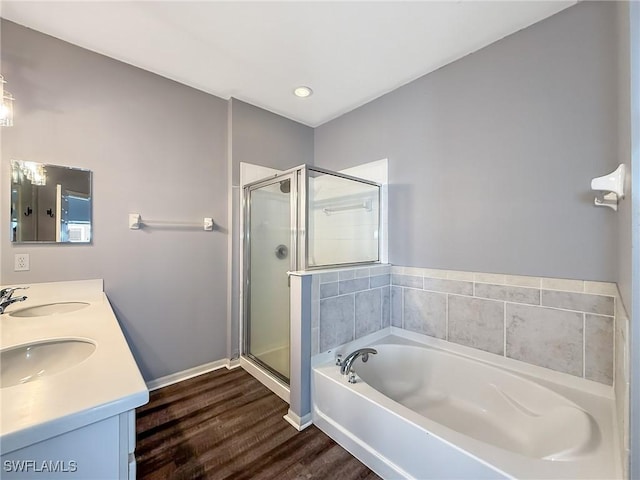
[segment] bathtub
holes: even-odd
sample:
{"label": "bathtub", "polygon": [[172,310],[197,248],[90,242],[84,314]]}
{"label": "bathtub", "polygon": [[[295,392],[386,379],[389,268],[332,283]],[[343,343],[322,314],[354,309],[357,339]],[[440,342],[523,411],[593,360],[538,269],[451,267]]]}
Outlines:
{"label": "bathtub", "polygon": [[[603,479],[622,478],[615,442],[613,400],[611,388],[567,375],[430,338],[394,330],[394,333],[369,344],[379,352],[364,363],[359,357],[354,364],[357,382],[350,385],[335,364],[335,351],[324,354],[315,359],[312,375],[312,417],[315,424],[383,478],[452,479],[512,478]],[[365,345],[361,344],[342,349],[343,354]]]}

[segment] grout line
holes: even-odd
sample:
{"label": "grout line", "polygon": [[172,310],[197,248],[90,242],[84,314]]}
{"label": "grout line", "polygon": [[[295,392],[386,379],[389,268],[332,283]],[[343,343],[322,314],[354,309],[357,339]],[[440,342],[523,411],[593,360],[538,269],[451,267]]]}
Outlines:
{"label": "grout line", "polygon": [[[543,308],[561,311],[566,312],[584,314],[597,316],[611,318],[615,317],[612,315],[603,314],[590,312],[586,312],[581,310],[575,310],[557,307],[545,305],[539,305],[523,303],[506,300],[504,302],[514,305],[520,305],[539,308]],[[478,298],[484,298],[483,296]]]}
{"label": "grout line", "polygon": [[[539,290],[545,291],[565,293],[574,294],[585,295],[596,296],[607,297],[611,297],[615,298],[615,295],[611,294],[607,294],[591,292],[580,291],[570,290],[563,290],[548,288],[542,288]],[[526,288],[530,288],[528,287],[523,287]]]}

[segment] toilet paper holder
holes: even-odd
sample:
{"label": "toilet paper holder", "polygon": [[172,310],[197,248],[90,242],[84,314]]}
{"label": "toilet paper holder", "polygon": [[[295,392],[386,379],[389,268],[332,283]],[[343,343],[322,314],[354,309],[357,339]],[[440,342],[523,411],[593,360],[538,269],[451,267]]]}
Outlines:
{"label": "toilet paper holder", "polygon": [[594,203],[597,206],[605,206],[617,211],[619,199],[624,198],[625,164],[620,164],[612,173],[592,179],[591,184],[591,189],[600,192],[595,198]]}

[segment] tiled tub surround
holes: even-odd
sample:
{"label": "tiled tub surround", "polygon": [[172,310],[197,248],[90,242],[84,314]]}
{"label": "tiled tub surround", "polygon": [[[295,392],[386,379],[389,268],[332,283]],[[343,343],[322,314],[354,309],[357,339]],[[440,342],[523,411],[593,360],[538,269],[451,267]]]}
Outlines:
{"label": "tiled tub surround", "polygon": [[617,291],[615,284],[596,282],[423,269],[393,266],[391,270],[391,325],[540,366],[610,385],[613,381],[615,300]]}
{"label": "tiled tub surround", "polygon": [[322,352],[359,338],[391,325],[540,366],[611,385],[614,377],[614,333],[617,287],[611,283],[438,270],[384,265],[317,272],[313,274],[312,329],[312,355]]}
{"label": "tiled tub surround", "polygon": [[359,267],[314,273],[312,281],[312,354],[314,355],[390,326],[390,299],[391,265],[378,265],[370,267]]}
{"label": "tiled tub surround", "polygon": [[629,404],[630,400],[629,393],[630,386],[629,381],[629,341],[628,337],[629,325],[629,319],[624,307],[617,296],[616,301],[615,336],[614,389],[619,440],[621,447],[622,464],[624,471],[624,478],[629,478],[628,472],[629,462]]}

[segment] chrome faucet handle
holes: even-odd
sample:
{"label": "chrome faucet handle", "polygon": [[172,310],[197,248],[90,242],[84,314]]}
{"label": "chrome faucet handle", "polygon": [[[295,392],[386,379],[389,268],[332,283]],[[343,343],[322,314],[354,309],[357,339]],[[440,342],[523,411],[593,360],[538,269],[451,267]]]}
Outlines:
{"label": "chrome faucet handle", "polygon": [[4,314],[7,306],[14,304],[13,303],[25,301],[27,298],[27,296],[20,296],[22,297],[4,298],[0,299],[0,314]]}
{"label": "chrome faucet handle", "polygon": [[336,356],[335,363],[336,366],[340,366],[341,367],[343,363],[342,362],[342,356],[341,354],[337,354]]}
{"label": "chrome faucet handle", "polygon": [[0,290],[0,297],[4,299],[10,299],[14,292],[18,290],[25,290],[29,288],[29,286],[25,287],[10,287]]}
{"label": "chrome faucet handle", "polygon": [[349,373],[348,378],[348,383],[353,384],[354,384],[357,382],[356,378],[356,374],[352,369]]}

